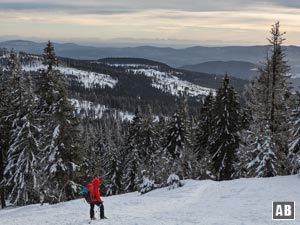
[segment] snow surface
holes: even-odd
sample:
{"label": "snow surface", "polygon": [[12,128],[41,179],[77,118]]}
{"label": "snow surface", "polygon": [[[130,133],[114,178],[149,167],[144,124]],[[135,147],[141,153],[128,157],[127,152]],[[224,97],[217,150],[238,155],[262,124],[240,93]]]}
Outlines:
{"label": "snow surface", "polygon": [[[192,224],[201,225],[273,225],[300,224],[300,176],[282,176],[284,177],[240,179],[231,181],[216,182],[208,180],[202,181],[186,180],[184,186],[176,189],[169,190],[165,188],[155,190],[141,196],[138,192],[103,198],[105,207],[105,214],[110,219],[101,221],[92,221],[91,224],[114,225],[188,225]],[[52,225],[84,225],[89,223],[89,205],[82,199],[53,205],[34,205],[16,208],[9,208],[0,210],[0,224],[11,225],[39,225],[43,224]],[[272,221],[272,201],[296,201],[296,221]],[[99,209],[96,213],[97,220],[99,219]]]}
{"label": "snow surface", "polygon": [[[99,87],[103,88],[108,87],[113,88],[117,84],[118,80],[112,78],[110,75],[97,73],[95,72],[91,72],[80,70],[74,68],[62,66],[60,66],[56,68],[68,78],[70,79],[74,79],[83,84],[84,87],[87,88]],[[46,66],[42,65],[38,60],[35,64],[29,65],[24,65],[22,66],[23,70],[28,71],[37,71],[41,69],[46,69]]]}

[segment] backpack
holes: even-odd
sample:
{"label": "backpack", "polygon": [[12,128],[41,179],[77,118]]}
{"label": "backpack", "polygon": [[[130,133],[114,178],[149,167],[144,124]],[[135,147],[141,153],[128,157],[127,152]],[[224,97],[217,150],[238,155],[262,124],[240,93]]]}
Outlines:
{"label": "backpack", "polygon": [[91,195],[90,191],[88,191],[87,187],[83,187],[81,190],[81,194],[89,204],[92,203]]}

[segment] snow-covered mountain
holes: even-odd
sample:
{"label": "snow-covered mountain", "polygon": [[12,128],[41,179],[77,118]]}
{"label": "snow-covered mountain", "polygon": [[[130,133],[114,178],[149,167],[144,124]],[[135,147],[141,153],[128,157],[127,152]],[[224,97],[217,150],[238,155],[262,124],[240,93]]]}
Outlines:
{"label": "snow-covered mountain", "polygon": [[[169,93],[174,96],[178,96],[185,91],[186,91],[188,95],[193,97],[198,96],[208,95],[210,91],[214,93],[216,89],[208,88],[194,84],[190,82],[179,78],[182,73],[175,71],[171,70],[167,71],[161,71],[159,66],[155,66],[144,64],[109,64],[108,62],[107,66],[126,68],[125,72],[141,75],[148,77],[150,77],[152,81],[151,86],[162,91],[164,93]],[[96,87],[105,88],[105,87],[114,88],[119,80],[113,78],[107,74],[103,74],[91,71],[87,71],[74,68],[68,66],[63,64],[56,68],[62,73],[70,80],[74,80],[82,84],[83,87],[88,88],[98,88]],[[23,63],[23,70],[28,71],[36,71],[47,68],[41,63],[41,58],[29,55],[33,60],[29,64]],[[93,61],[90,63],[98,63]]]}
{"label": "snow-covered mountain", "polygon": [[[81,70],[64,65],[60,65],[60,66],[56,68],[62,73],[70,80],[72,80],[78,82],[84,87],[89,89],[98,87],[103,88],[105,87],[114,88],[118,81],[117,79],[113,79],[110,75],[98,73],[90,71],[87,71]],[[32,62],[31,60],[29,64],[24,62],[22,66],[24,71],[37,71],[42,69],[46,69],[46,66],[43,65],[40,57],[37,57],[29,55],[27,56],[32,58]]]}
{"label": "snow-covered mountain", "polygon": [[[271,225],[300,224],[300,191],[299,193],[300,180],[300,176],[282,176],[284,177],[239,179],[237,180],[218,182],[207,180],[202,181],[188,180],[183,181],[185,185],[180,188],[169,190],[165,188],[155,190],[141,196],[138,192],[103,198],[105,207],[105,212],[108,219],[101,221],[91,221],[91,224],[114,225],[229,225]],[[12,208],[8,208],[0,210],[0,224],[11,225],[82,225],[89,224],[89,205],[82,199],[52,205],[32,205],[24,207]],[[296,221],[272,221],[272,201],[296,201]],[[99,220],[99,211],[95,213]]]}
{"label": "snow-covered mountain", "polygon": [[[170,116],[176,109],[175,98],[185,92],[189,95],[190,108],[192,112],[196,112],[199,108],[199,100],[206,96],[210,91],[215,92],[222,82],[223,76],[212,76],[208,74],[188,71],[176,69],[162,63],[139,58],[108,58],[97,60],[78,60],[66,58],[59,58],[59,66],[57,69],[64,74],[69,82],[70,98],[82,101],[81,105],[86,105],[85,101],[92,102],[93,107],[98,105],[105,106],[109,109],[104,112],[119,114],[119,111],[125,117],[129,117],[135,110],[138,104],[142,106],[142,111],[147,111],[150,104],[155,115],[161,115]],[[41,56],[21,52],[19,54],[23,70],[29,72],[35,72],[41,69],[45,69]],[[242,92],[244,86],[247,82],[243,80],[232,78],[232,84],[238,92]],[[0,65],[6,65],[9,52],[4,49],[0,49]]]}
{"label": "snow-covered mountain", "polygon": [[193,96],[193,97],[197,96],[206,95],[205,96],[209,94],[209,92],[215,93],[215,89],[203,87],[199,85],[194,84],[188,81],[180,79],[181,78],[177,77],[183,74],[181,72],[173,71],[161,71],[158,66],[154,66],[142,64],[108,64],[112,66],[127,68],[125,71],[132,72],[136,75],[142,75],[148,77],[150,77],[152,81],[151,86],[160,90],[164,92],[169,93],[174,96],[178,96],[182,93],[186,92],[189,96]]}

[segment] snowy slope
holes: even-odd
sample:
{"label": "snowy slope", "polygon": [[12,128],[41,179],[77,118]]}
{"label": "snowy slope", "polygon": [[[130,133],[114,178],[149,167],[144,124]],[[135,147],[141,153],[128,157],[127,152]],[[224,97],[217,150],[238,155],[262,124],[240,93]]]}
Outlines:
{"label": "snowy slope", "polygon": [[197,85],[191,83],[180,79],[176,76],[172,75],[172,73],[164,72],[159,71],[154,69],[129,69],[132,71],[136,74],[142,74],[148,77],[152,77],[152,86],[165,92],[167,92],[173,95],[178,96],[185,91],[187,91],[188,95],[194,97],[194,96],[203,95],[208,95],[210,91],[214,93],[216,91],[213,89],[207,88]]}
{"label": "snowy slope", "polygon": [[[230,181],[219,182],[209,181],[199,181],[187,180],[182,188],[171,190],[165,188],[156,190],[144,195],[137,193],[133,193],[103,198],[105,206],[106,215],[110,219],[102,221],[92,221],[91,224],[114,225],[183,225],[195,224],[200,225],[267,225],[300,224],[300,176],[285,176],[285,177],[242,179]],[[13,225],[39,225],[43,224],[52,225],[84,225],[89,223],[89,205],[81,199],[55,205],[34,205],[25,207],[0,210],[0,224]],[[296,201],[296,221],[271,221],[272,200],[283,201]],[[96,213],[99,219],[99,212]]]}
{"label": "snowy slope", "polygon": [[152,78],[152,86],[164,92],[169,93],[174,96],[178,96],[187,90],[188,95],[194,97],[200,95],[208,95],[211,90],[214,94],[215,93],[214,89],[203,87],[181,79],[178,76],[182,75],[180,72],[172,71],[160,71],[159,66],[154,66],[142,64],[109,64],[107,65],[126,68],[127,71],[139,75],[143,75]]}
{"label": "snowy slope", "polygon": [[[81,82],[85,88],[101,87],[102,88],[107,87],[105,86],[112,88],[116,85],[118,81],[114,79],[109,75],[92,72],[85,71],[76,69],[71,67],[59,66],[57,69],[62,73],[69,79],[77,80],[80,84]],[[23,70],[28,71],[38,71],[39,69],[43,69],[47,68],[43,65],[38,61],[37,60],[36,64],[27,65],[23,65]]]}

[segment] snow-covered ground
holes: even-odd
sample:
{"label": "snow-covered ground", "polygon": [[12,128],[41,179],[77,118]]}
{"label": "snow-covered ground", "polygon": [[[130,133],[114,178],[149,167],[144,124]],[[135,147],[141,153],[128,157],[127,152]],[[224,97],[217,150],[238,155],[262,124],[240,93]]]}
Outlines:
{"label": "snow-covered ground", "polygon": [[[273,225],[300,224],[300,176],[283,176],[285,177],[242,179],[230,181],[216,182],[207,180],[203,181],[186,180],[183,187],[171,190],[164,188],[153,191],[141,196],[138,192],[103,198],[104,201],[106,216],[110,219],[101,221],[97,220],[90,224],[115,225],[208,225]],[[8,208],[0,211],[0,224],[7,225],[39,225],[43,224],[52,225],[84,225],[89,223],[89,205],[82,199],[78,200],[72,201],[55,205],[34,205],[16,208]],[[271,221],[272,209],[272,201],[296,201],[296,221]],[[99,219],[99,210],[96,215]]]}

